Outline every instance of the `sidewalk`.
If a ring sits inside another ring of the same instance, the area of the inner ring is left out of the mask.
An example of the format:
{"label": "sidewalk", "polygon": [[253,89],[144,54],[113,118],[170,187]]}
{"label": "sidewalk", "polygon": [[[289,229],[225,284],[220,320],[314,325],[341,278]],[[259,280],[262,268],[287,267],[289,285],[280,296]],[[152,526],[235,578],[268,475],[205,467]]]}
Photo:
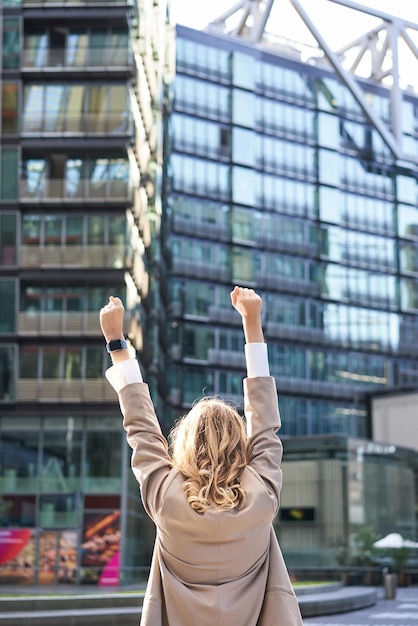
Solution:
{"label": "sidewalk", "polygon": [[[131,586],[121,588],[73,586],[55,587],[0,587],[0,626],[60,626],[64,623],[73,626],[88,626],[93,625],[112,626],[123,622],[124,626],[137,626],[141,610],[145,587]],[[340,582],[327,585],[296,586],[295,590],[303,617],[321,616],[350,611],[371,606],[377,602],[377,589],[373,587],[344,587]]]}

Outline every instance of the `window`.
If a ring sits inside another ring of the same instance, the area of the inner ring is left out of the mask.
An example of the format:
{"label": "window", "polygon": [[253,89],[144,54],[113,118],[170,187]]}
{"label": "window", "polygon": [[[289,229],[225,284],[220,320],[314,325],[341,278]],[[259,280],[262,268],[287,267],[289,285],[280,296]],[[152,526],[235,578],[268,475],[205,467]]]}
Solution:
{"label": "window", "polygon": [[16,332],[16,281],[13,279],[0,279],[0,333],[12,333]]}
{"label": "window", "polygon": [[23,114],[23,132],[28,134],[41,132],[52,133],[72,132],[101,133],[126,133],[128,129],[129,103],[126,83],[117,85],[94,84],[90,85],[78,84],[67,85],[59,84],[45,85],[39,84],[27,85],[24,91]]}
{"label": "window", "polygon": [[18,83],[4,83],[2,86],[2,95],[1,100],[2,104],[1,117],[1,124],[0,129],[3,134],[16,134],[18,131],[18,101],[19,87]]}
{"label": "window", "polygon": [[121,456],[123,435],[117,427],[113,418],[89,420],[86,436],[86,482],[85,493],[120,493],[121,481],[121,471],[122,460]]}
{"label": "window", "polygon": [[238,52],[234,52],[233,57],[233,82],[236,86],[251,90],[255,88],[256,62],[251,54],[249,55]]}
{"label": "window", "polygon": [[409,206],[400,204],[398,207],[398,224],[399,234],[401,237],[418,239],[418,208],[414,206]]}
{"label": "window", "polygon": [[12,214],[2,213],[0,216],[0,266],[13,266],[17,264],[16,254],[17,240],[16,242],[17,232],[17,214]]}
{"label": "window", "polygon": [[213,84],[209,82],[188,77],[178,76],[175,82],[175,87],[176,109],[181,110],[188,111],[201,114],[208,118],[229,121],[230,115],[230,106],[229,89],[225,87]]}
{"label": "window", "polygon": [[184,402],[191,403],[204,395],[213,395],[214,391],[214,373],[206,368],[202,369],[197,369],[185,368],[184,373]]}
{"label": "window", "polygon": [[0,150],[0,200],[17,200],[18,196],[18,150],[15,148],[4,148]]}
{"label": "window", "polygon": [[14,369],[13,364],[15,360],[15,351],[13,346],[4,346],[0,346],[0,400],[12,400],[14,397]]}
{"label": "window", "polygon": [[20,353],[20,378],[25,379],[82,380],[89,379],[102,380],[104,370],[108,362],[108,357],[102,347],[89,347],[73,346],[61,347],[53,346],[41,348],[37,346],[23,346]]}
{"label": "window", "polygon": [[20,62],[20,24],[18,18],[4,18],[3,21],[3,69],[18,69]]}

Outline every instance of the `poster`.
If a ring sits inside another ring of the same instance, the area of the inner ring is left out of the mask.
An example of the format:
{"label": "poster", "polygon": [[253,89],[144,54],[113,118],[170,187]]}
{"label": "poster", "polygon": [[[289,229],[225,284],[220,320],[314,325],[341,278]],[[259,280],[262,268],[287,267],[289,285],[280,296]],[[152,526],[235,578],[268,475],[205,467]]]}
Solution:
{"label": "poster", "polygon": [[11,584],[15,585],[26,584],[33,584],[35,576],[35,536],[32,529],[21,528],[17,529],[6,528],[0,530],[0,584]]}
{"label": "poster", "polygon": [[45,585],[59,583],[75,583],[77,572],[77,542],[78,536],[76,531],[45,531],[40,534],[39,541],[39,556],[38,561],[39,565],[38,584]]}
{"label": "poster", "polygon": [[81,546],[81,582],[110,586],[119,584],[120,566],[120,510],[96,513],[90,512],[84,514],[83,539]]}

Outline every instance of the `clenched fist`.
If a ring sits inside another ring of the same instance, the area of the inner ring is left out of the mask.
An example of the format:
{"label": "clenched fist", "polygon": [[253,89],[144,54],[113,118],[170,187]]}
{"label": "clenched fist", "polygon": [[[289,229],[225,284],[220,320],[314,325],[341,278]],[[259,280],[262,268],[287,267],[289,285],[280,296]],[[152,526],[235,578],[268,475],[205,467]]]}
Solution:
{"label": "clenched fist", "polygon": [[117,297],[110,296],[109,301],[100,311],[100,323],[102,332],[107,343],[116,339],[124,339],[123,328],[123,319],[125,310],[121,300]]}

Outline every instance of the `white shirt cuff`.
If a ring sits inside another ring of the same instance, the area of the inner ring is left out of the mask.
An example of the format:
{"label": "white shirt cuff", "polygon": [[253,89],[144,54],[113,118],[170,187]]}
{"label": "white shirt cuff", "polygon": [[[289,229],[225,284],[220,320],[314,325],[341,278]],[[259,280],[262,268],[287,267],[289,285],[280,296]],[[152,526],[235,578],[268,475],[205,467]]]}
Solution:
{"label": "white shirt cuff", "polygon": [[266,376],[270,376],[267,347],[267,343],[250,343],[245,345],[245,353],[247,368],[247,378]]}
{"label": "white shirt cuff", "polygon": [[143,382],[143,380],[137,359],[129,359],[120,362],[114,365],[107,370],[106,369],[105,376],[115,390],[118,394],[121,389],[130,384],[138,382]]}

